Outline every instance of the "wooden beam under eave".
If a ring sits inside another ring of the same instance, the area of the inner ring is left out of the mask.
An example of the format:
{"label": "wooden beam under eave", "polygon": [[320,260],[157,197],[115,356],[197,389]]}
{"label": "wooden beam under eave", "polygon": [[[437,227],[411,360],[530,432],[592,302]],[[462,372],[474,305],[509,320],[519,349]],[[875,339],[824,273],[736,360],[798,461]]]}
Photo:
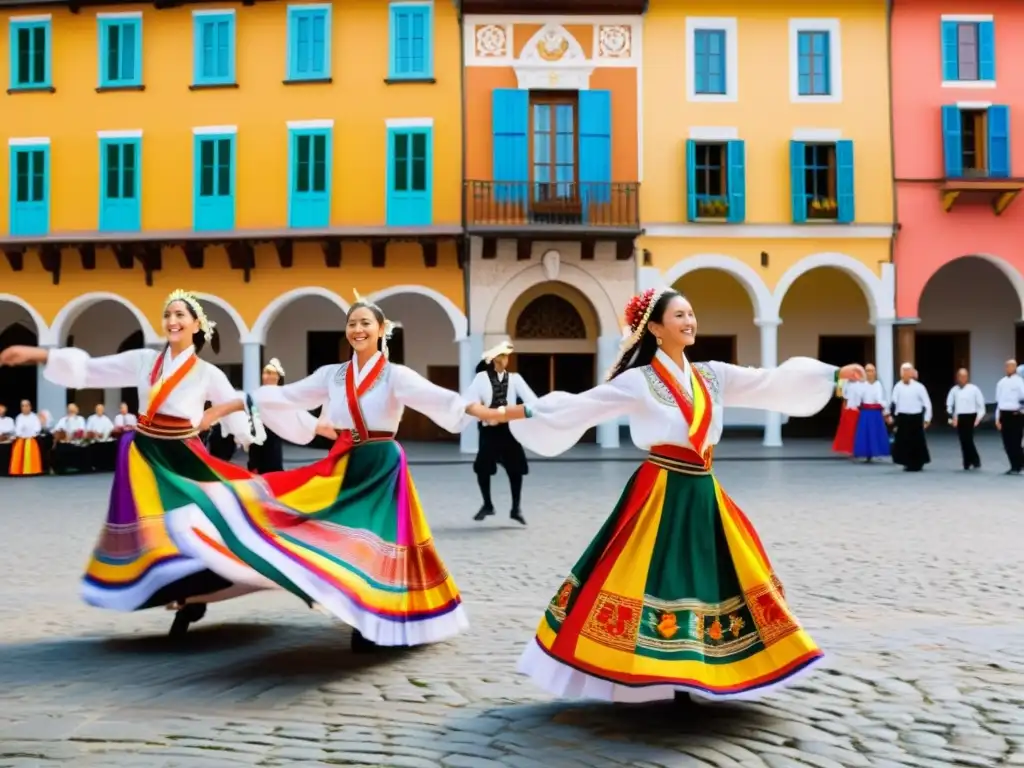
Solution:
{"label": "wooden beam under eave", "polygon": [[995,215],[1001,215],[1017,197],[1020,191],[1018,190],[1009,190],[1003,192],[994,198],[992,205]]}
{"label": "wooden beam under eave", "polygon": [[6,258],[12,271],[19,272],[23,270],[24,264],[24,252],[16,249],[5,249],[4,252]]}
{"label": "wooden beam under eave", "polygon": [[942,200],[942,205],[945,212],[949,212],[960,195],[960,190],[948,190],[943,193]]}

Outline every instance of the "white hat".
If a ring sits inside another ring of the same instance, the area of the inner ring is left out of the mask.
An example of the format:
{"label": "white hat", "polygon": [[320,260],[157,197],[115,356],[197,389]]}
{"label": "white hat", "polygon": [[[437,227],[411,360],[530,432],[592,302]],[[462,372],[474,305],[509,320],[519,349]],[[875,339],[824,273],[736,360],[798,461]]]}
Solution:
{"label": "white hat", "polygon": [[488,350],[483,354],[482,358],[484,362],[489,364],[497,357],[503,355],[511,355],[514,351],[512,343],[508,340],[505,340],[494,347]]}
{"label": "white hat", "polygon": [[280,362],[277,358],[273,358],[265,365],[263,370],[270,370],[276,372],[280,377],[285,378],[285,372]]}

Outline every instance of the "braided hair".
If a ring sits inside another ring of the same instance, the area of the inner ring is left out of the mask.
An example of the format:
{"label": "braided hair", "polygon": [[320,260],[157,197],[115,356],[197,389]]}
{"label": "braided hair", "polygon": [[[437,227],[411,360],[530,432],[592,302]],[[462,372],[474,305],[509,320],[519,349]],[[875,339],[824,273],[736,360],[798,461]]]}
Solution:
{"label": "braided hair", "polygon": [[608,373],[607,379],[610,380],[630,369],[642,367],[651,363],[658,348],[656,339],[649,329],[649,322],[661,323],[670,301],[682,294],[672,289],[649,289],[629,300],[625,312],[625,319],[628,325],[626,330],[629,335],[624,340],[619,357]]}

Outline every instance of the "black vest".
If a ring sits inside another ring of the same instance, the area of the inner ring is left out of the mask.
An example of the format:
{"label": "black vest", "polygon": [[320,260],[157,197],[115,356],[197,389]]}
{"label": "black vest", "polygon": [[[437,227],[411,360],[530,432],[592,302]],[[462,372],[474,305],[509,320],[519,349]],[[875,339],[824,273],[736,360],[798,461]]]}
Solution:
{"label": "black vest", "polygon": [[489,408],[497,408],[508,405],[508,386],[510,378],[510,373],[506,371],[503,380],[499,380],[496,371],[489,370],[488,375],[492,390],[492,398]]}

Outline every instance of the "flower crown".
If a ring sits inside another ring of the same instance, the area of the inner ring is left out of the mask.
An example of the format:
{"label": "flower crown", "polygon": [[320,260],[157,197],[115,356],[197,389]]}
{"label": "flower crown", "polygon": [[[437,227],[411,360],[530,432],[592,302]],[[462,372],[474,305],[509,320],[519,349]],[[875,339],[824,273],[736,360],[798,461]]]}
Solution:
{"label": "flower crown", "polygon": [[188,305],[195,314],[202,332],[206,341],[210,341],[213,337],[216,324],[209,320],[204,310],[197,297],[193,294],[178,288],[168,296],[165,303],[164,309],[176,301],[180,301]]}
{"label": "flower crown", "polygon": [[625,307],[624,316],[627,325],[624,329],[619,354],[615,362],[608,372],[607,377],[609,379],[626,354],[637,345],[645,332],[654,308],[663,294],[670,289],[664,287],[660,288],[651,288],[631,298]]}

